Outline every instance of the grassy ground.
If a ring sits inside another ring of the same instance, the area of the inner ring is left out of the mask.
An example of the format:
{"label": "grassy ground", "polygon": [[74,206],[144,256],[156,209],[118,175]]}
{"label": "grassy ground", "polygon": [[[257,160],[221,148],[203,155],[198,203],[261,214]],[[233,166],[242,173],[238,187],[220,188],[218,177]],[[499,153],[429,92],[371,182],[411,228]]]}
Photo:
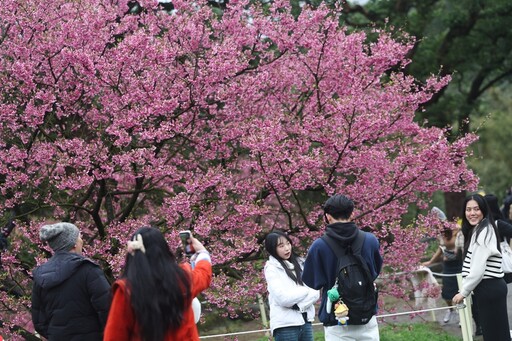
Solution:
{"label": "grassy ground", "polygon": [[[394,318],[390,317],[386,317],[379,320],[380,341],[384,341],[458,341],[462,341],[462,335],[458,316],[454,317],[450,323],[442,323],[442,317],[446,311],[442,310],[436,312],[435,315],[428,313],[420,314],[413,316],[405,315]],[[224,341],[228,340],[249,341],[265,341],[269,340],[264,331],[265,328],[260,319],[231,320],[212,313],[205,315],[209,318],[198,325],[201,336],[207,336],[206,341]],[[408,301],[402,301],[389,298],[386,306],[396,307],[398,312],[402,312],[414,310],[414,300]],[[324,340],[323,327],[316,319],[313,326],[315,335],[315,341],[320,340]],[[446,304],[440,298],[436,305],[441,308]],[[225,334],[224,333],[237,335],[210,337],[214,335]],[[382,313],[391,313],[383,308]],[[481,337],[477,337],[473,340],[481,340]],[[438,321],[433,323],[433,318]]]}
{"label": "grassy ground", "polygon": [[[459,341],[463,339],[452,335],[443,330],[437,323],[426,323],[422,324],[416,323],[411,323],[409,324],[387,324],[384,326],[379,327],[380,333],[380,341],[412,341],[410,340],[419,341]],[[323,332],[315,332],[314,339],[316,341],[323,341],[324,337]],[[270,340],[266,337],[257,338],[257,341],[265,341]]]}
{"label": "grassy ground", "polygon": [[388,324],[380,328],[380,341],[407,341],[411,340],[418,341],[459,341],[463,338],[451,335],[441,328],[439,324],[431,322],[433,323],[426,323],[394,324]]}

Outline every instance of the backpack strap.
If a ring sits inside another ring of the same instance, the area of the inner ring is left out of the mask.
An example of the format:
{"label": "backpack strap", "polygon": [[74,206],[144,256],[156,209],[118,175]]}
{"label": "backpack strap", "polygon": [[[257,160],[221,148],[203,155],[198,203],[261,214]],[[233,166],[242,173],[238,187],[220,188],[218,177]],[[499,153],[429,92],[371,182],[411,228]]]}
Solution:
{"label": "backpack strap", "polygon": [[[341,245],[338,241],[324,233],[321,238],[328,244],[331,249],[336,255],[339,259],[340,258],[347,254],[348,248]],[[354,241],[349,246],[353,254],[360,254],[362,249],[363,244],[365,239],[365,232],[358,229],[358,233]]]}
{"label": "backpack strap", "polygon": [[370,270],[367,263],[363,258],[361,254],[362,247],[366,236],[364,231],[358,229],[358,234],[353,242],[347,247],[342,246],[338,241],[333,238],[325,233],[321,237],[329,246],[338,258],[338,269],[342,257],[344,257],[348,252],[350,250],[364,270],[368,280],[373,281]]}

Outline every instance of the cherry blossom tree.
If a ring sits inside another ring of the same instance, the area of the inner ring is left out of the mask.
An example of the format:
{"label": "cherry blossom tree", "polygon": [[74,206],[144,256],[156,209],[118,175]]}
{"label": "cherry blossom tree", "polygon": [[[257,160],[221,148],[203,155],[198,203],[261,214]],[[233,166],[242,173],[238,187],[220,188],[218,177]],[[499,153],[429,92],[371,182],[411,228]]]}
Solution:
{"label": "cherry blossom tree", "polygon": [[117,277],[124,262],[126,240],[139,227],[150,224],[164,230],[174,251],[179,248],[178,231],[188,229],[205,242],[213,257],[215,275],[212,287],[203,295],[208,305],[231,317],[249,311],[258,293],[264,293],[262,240],[267,232],[278,227],[289,232],[301,254],[323,230],[321,205],[332,193],[344,193],[356,201],[356,223],[380,236],[387,269],[401,271],[415,267],[423,249],[418,240],[431,221],[428,217],[413,226],[403,226],[401,219],[411,202],[427,209],[432,192],[474,189],[478,180],[466,166],[467,148],[477,137],[470,134],[448,143],[446,130],[420,125],[413,119],[424,103],[447,84],[450,78],[433,76],[423,84],[401,72],[409,62],[406,57],[415,40],[405,35],[398,41],[379,29],[370,34],[350,33],[338,24],[340,13],[324,8],[304,8],[297,19],[290,12],[286,1],[260,5],[231,0],[221,15],[203,3],[175,0],[171,12],[162,10],[154,1],[139,1],[139,12],[125,0],[50,0],[46,2],[5,0],[0,9],[0,81],[2,85],[0,109],[0,208],[4,221],[12,217],[17,227],[9,237],[11,246],[2,253],[2,280],[9,285],[0,293],[3,315],[3,333],[32,331],[27,319],[30,303],[31,269],[51,255],[47,246],[39,243],[38,230],[43,221],[62,220],[75,222],[86,236],[85,253],[101,263],[110,279]]}

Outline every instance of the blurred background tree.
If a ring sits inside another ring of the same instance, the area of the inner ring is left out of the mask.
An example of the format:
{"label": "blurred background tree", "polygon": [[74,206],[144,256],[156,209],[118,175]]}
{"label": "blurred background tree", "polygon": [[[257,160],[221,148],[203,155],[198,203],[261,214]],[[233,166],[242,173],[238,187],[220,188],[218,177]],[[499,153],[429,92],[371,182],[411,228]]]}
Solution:
{"label": "blurred background tree", "polygon": [[474,169],[481,179],[480,184],[481,188],[486,192],[495,194],[501,201],[504,198],[506,190],[512,186],[512,158],[509,153],[512,148],[511,128],[512,126],[512,100],[510,96],[510,84],[502,84],[504,85],[491,88],[483,97],[478,111],[483,113],[488,112],[487,116],[477,117],[474,121],[474,126],[480,126],[477,132],[480,138],[472,147],[474,151],[474,157],[469,159],[468,163],[472,169]]}
{"label": "blurred background tree", "polygon": [[[434,96],[417,114],[417,120],[425,124],[440,127],[452,127],[450,139],[478,128],[481,141],[477,143],[475,158],[470,164],[481,178],[481,187],[502,197],[506,188],[512,186],[512,176],[510,162],[506,156],[510,142],[506,122],[510,120],[510,98],[505,95],[511,91],[512,61],[512,30],[509,24],[512,19],[512,2],[507,0],[392,0],[388,1],[370,0],[362,6],[361,2],[345,1],[326,1],[333,6],[341,4],[345,15],[340,18],[343,23],[355,30],[370,30],[375,27],[386,28],[399,34],[404,31],[417,38],[416,43],[409,56],[412,61],[405,72],[422,81],[431,74],[452,75],[453,79],[449,85]],[[461,202],[466,192],[453,193],[447,192],[444,196],[447,217],[459,216]]]}

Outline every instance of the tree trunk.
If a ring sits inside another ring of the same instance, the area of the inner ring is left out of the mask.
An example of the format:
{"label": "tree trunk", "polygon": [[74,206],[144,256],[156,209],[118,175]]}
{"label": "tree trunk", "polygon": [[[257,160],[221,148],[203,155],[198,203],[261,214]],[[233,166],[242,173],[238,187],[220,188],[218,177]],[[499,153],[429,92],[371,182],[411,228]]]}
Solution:
{"label": "tree trunk", "polygon": [[445,198],[446,215],[449,220],[456,220],[461,218],[463,202],[466,196],[466,191],[460,192],[445,192],[444,196]]}

